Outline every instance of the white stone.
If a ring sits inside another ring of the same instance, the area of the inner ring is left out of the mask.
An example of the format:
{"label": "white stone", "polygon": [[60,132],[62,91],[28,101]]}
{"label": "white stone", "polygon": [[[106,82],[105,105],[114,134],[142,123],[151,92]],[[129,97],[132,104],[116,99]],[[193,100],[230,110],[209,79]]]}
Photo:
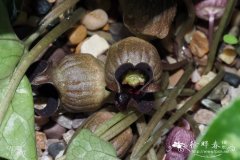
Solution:
{"label": "white stone", "polygon": [[74,130],[71,130],[67,131],[67,132],[63,134],[63,137],[64,141],[68,144],[75,132]]}
{"label": "white stone", "polygon": [[191,79],[191,81],[194,83],[198,82],[201,78],[201,76],[198,70],[196,68],[192,74]]}
{"label": "white stone", "polygon": [[224,63],[228,64],[232,64],[235,59],[237,55],[235,48],[234,49],[231,45],[231,47],[228,46],[224,48],[222,53],[220,55],[219,53],[219,57],[218,55],[219,59],[221,59]]}
{"label": "white stone", "polygon": [[231,100],[238,98],[240,94],[240,86],[239,86],[236,88],[235,88],[231,86],[230,88],[229,86],[228,95],[230,96]]}
{"label": "white stone", "polygon": [[80,52],[82,53],[86,53],[91,54],[95,57],[99,56],[100,55],[106,51],[109,47],[109,45],[107,41],[103,38],[97,35],[94,35],[84,41],[81,46]]}
{"label": "white stone", "polygon": [[100,9],[95,9],[97,10],[94,10],[90,12],[85,15],[82,21],[82,24],[86,26],[85,27],[89,30],[96,30],[101,28],[106,24],[108,20],[108,16],[106,12],[104,10]]}
{"label": "white stone", "polygon": [[202,89],[205,85],[207,85],[210,81],[214,79],[216,75],[217,74],[213,72],[209,72],[207,75],[203,75],[199,81],[195,84],[195,89],[198,90]]}
{"label": "white stone", "polygon": [[166,58],[169,64],[177,63],[177,60],[171,57],[172,56],[167,56]]}

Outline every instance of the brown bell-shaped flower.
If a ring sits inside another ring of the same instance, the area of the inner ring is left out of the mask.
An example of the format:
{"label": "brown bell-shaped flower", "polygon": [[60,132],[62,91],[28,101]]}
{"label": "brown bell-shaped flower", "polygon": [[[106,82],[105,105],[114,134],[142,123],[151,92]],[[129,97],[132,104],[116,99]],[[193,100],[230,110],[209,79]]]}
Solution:
{"label": "brown bell-shaped flower", "polygon": [[[161,60],[159,55],[155,47],[146,41],[135,37],[129,37],[118,42],[111,46],[107,54],[107,58],[105,66],[105,76],[107,88],[116,93],[116,100],[117,106],[121,109],[126,108],[131,102],[131,105],[140,107],[142,112],[147,112],[152,107],[152,103],[147,102],[149,99],[153,100],[153,96],[147,95],[147,93],[151,93],[150,94],[159,90],[160,77],[162,72]],[[146,100],[146,103],[143,104],[144,100]],[[141,108],[141,104],[143,105]]]}
{"label": "brown bell-shaped flower", "polygon": [[66,110],[72,112],[83,112],[94,111],[100,108],[109,94],[105,89],[106,85],[104,75],[104,67],[103,63],[91,55],[89,54],[69,54],[56,63],[51,66],[44,72],[38,76],[33,80],[32,84],[38,85],[46,83],[50,83],[54,85],[59,93],[59,97],[61,101],[61,106]]}

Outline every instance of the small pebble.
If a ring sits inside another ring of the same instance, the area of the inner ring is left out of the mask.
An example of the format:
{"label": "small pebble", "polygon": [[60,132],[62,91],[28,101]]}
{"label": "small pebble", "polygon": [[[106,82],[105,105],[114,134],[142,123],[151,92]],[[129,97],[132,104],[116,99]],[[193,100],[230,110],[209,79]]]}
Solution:
{"label": "small pebble", "polygon": [[113,44],[115,41],[112,36],[109,32],[101,31],[88,31],[88,34],[91,35],[95,35],[96,34],[103,38],[111,44]]}
{"label": "small pebble", "polygon": [[222,65],[225,72],[232,73],[240,76],[240,74],[239,74],[237,69],[226,65]]}
{"label": "small pebble", "polygon": [[214,111],[215,112],[217,112],[221,107],[221,105],[216,103],[213,101],[209,99],[203,99],[202,101],[201,99],[201,104],[210,109]]}
{"label": "small pebble", "polygon": [[109,45],[105,39],[97,35],[94,35],[84,41],[83,42],[81,46],[81,53],[87,53],[91,54],[95,57],[96,57],[105,52],[109,47]]}
{"label": "small pebble", "polygon": [[117,41],[118,41],[124,38],[131,36],[133,34],[121,23],[112,23],[110,26],[110,33],[111,33],[114,40]]}
{"label": "small pebble", "polygon": [[218,57],[220,59],[225,63],[229,65],[233,63],[237,55],[235,48],[227,46],[227,47],[224,48],[222,53],[219,54]]}
{"label": "small pebble", "polygon": [[70,44],[75,45],[76,45],[83,41],[87,36],[87,29],[82,25],[80,25],[74,29],[71,33],[68,38],[70,43]]}
{"label": "small pebble", "polygon": [[75,54],[80,54],[81,52],[81,47],[83,43],[84,42],[80,42],[75,49]]}
{"label": "small pebble", "polygon": [[106,24],[108,20],[108,16],[106,12],[104,10],[100,9],[95,9],[97,10],[94,10],[90,12],[85,15],[82,21],[82,24],[86,26],[85,27],[89,30],[96,30],[101,28]]}
{"label": "small pebble", "polygon": [[110,29],[110,25],[108,23],[101,29],[104,31],[109,31]]}
{"label": "small pebble", "polygon": [[238,56],[235,60],[236,62],[234,66],[237,68],[235,69],[240,69],[240,58]]}
{"label": "small pebble", "polygon": [[68,144],[75,132],[74,130],[71,130],[67,131],[67,132],[63,134],[63,137],[64,141]]}
{"label": "small pebble", "polygon": [[231,100],[238,98],[240,94],[240,86],[239,86],[235,88],[233,87],[229,87],[228,94],[230,96]]}
{"label": "small pebble", "polygon": [[58,152],[64,151],[66,147],[64,143],[60,142],[56,143],[54,143],[49,146],[48,149],[49,155],[50,155],[54,158],[60,153]]}
{"label": "small pebble", "polygon": [[[57,156],[56,154],[55,160],[59,160],[57,159],[61,157],[64,155],[65,150],[63,150],[59,152]],[[66,158],[65,157],[65,159],[66,159]]]}
{"label": "small pebble", "polygon": [[192,36],[192,40],[190,42],[190,49],[193,55],[194,55],[200,58],[207,54],[209,50],[209,44],[207,36],[203,33],[199,31],[195,31]]}
{"label": "small pebble", "polygon": [[63,137],[61,136],[65,133],[66,129],[60,125],[56,123],[54,124],[50,124],[43,130],[46,135],[47,135],[48,139],[59,139]]}
{"label": "small pebble", "polygon": [[229,104],[231,100],[231,96],[229,94],[227,95],[221,100],[221,104],[223,107],[228,105]]}
{"label": "small pebble", "polygon": [[36,137],[36,141],[37,147],[38,148],[42,150],[45,150],[46,148],[47,139],[45,133],[41,132],[37,132],[39,131],[35,132]]}
{"label": "small pebble", "polygon": [[39,159],[42,160],[53,160],[53,158],[51,156],[47,155],[43,156]]}
{"label": "small pebble", "polygon": [[223,99],[226,95],[230,86],[229,85],[228,83],[224,82],[220,82],[210,93],[207,98],[211,100],[217,101],[221,101],[221,99]]}
{"label": "small pebble", "polygon": [[199,109],[195,114],[193,118],[197,123],[204,124],[206,125],[210,123],[212,119],[215,115],[215,113],[209,110],[205,109]]}
{"label": "small pebble", "polygon": [[209,72],[207,75],[203,75],[199,81],[195,84],[195,89],[198,90],[202,89],[205,85],[207,85],[210,81],[214,79],[216,75],[217,74],[213,72]]}
{"label": "small pebble", "polygon": [[230,73],[226,72],[223,79],[226,83],[227,82],[234,87],[238,87],[240,83],[240,77],[235,74]]}
{"label": "small pebble", "polygon": [[64,115],[60,115],[60,116],[53,117],[54,121],[56,122],[63,127],[68,129],[72,129],[72,119]]}
{"label": "small pebble", "polygon": [[206,126],[202,124],[201,123],[198,127],[201,134],[203,134],[205,132]]}
{"label": "small pebble", "polygon": [[179,70],[173,74],[169,77],[169,85],[170,87],[174,87],[178,82],[184,73],[184,71],[185,70],[181,69]]}
{"label": "small pebble", "polygon": [[37,0],[36,2],[35,0],[34,7],[35,13],[40,16],[47,14],[51,9],[52,8],[52,4],[47,1],[48,0]]}
{"label": "small pebble", "polygon": [[[63,142],[62,140],[56,139],[47,139],[47,148],[52,144],[54,143]],[[48,154],[49,153],[45,154],[48,155]]]}
{"label": "small pebble", "polygon": [[171,64],[177,63],[177,60],[171,57],[172,56],[167,56],[166,59],[170,65]]}
{"label": "small pebble", "polygon": [[55,0],[46,0],[50,3],[55,3],[57,1]]}
{"label": "small pebble", "polygon": [[74,119],[72,123],[72,128],[75,129],[79,128],[81,124],[85,121],[86,118],[81,118],[79,119]]}
{"label": "small pebble", "polygon": [[201,79],[201,76],[198,70],[196,68],[192,74],[191,79],[191,80],[194,84],[195,83]]}

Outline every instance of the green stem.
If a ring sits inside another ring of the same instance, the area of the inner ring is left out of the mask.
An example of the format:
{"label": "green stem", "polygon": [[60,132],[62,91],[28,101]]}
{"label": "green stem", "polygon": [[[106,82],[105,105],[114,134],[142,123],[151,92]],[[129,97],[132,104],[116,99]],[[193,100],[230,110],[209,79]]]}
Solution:
{"label": "green stem", "polygon": [[193,64],[188,64],[183,76],[182,76],[177,85],[169,94],[169,95],[164,103],[155,113],[148,124],[148,125],[144,134],[140,136],[133,149],[133,151],[131,157],[135,157],[135,155],[143,146],[149,137],[152,133],[154,129],[160,120],[166,112],[167,112],[168,108],[173,108],[173,106],[172,105],[176,103],[171,103],[181,92],[185,85],[188,81],[194,69],[192,65]]}
{"label": "green stem", "polygon": [[[145,130],[147,125],[145,119],[143,115],[142,117],[137,120],[136,124],[139,135],[143,135],[141,134],[144,133]],[[149,151],[147,155],[147,160],[157,160],[156,152],[155,151],[153,147],[149,150]]]}
{"label": "green stem", "polygon": [[152,146],[158,139],[162,134],[164,129],[168,129],[180,118],[186,113],[189,108],[190,108],[196,103],[200,100],[217,85],[222,79],[224,75],[224,71],[222,70],[220,70],[217,76],[209,83],[198,92],[189,100],[182,106],[182,108],[177,111],[169,118],[167,122],[162,125],[146,142],[142,148],[135,154],[134,158],[138,159],[139,158],[143,156],[149,148],[153,147]]}
{"label": "green stem", "polygon": [[228,0],[224,13],[223,17],[221,19],[218,29],[214,35],[213,39],[208,56],[208,60],[206,68],[204,72],[206,74],[211,70],[214,64],[215,59],[217,51],[218,46],[225,28],[231,18],[230,18],[235,6],[237,2],[237,0]]}
{"label": "green stem", "polygon": [[[178,95],[181,96],[192,96],[195,92],[196,91],[190,88],[184,88],[180,94]],[[159,92],[155,94],[155,98],[161,98],[165,97],[170,94],[170,91],[171,93],[173,89],[167,89],[162,92]]]}
{"label": "green stem", "polygon": [[25,73],[28,68],[37,57],[42,56],[39,54],[43,54],[45,53],[41,53],[46,47],[62,34],[66,31],[81,18],[82,18],[85,12],[83,9],[77,9],[69,19],[65,19],[58,25],[52,30],[42,39],[32,48],[30,52],[23,57],[21,61],[16,68],[10,81],[5,94],[5,98],[3,100],[0,104],[1,111],[0,114],[0,124],[1,124],[4,118],[6,112],[9,106],[17,88]]}
{"label": "green stem", "polygon": [[169,84],[169,73],[167,72],[163,72],[161,77],[160,88],[161,86],[161,91],[162,91],[166,90]]}
{"label": "green stem", "polygon": [[109,120],[100,125],[94,132],[95,134],[96,135],[100,137],[103,134],[113,126],[117,123],[122,120],[128,116],[133,112],[131,110],[130,112],[126,113],[128,114],[120,112],[116,114]]}
{"label": "green stem", "polygon": [[106,132],[101,136],[99,137],[107,141],[109,141],[110,140],[123,131],[127,128],[133,123],[140,117],[142,116],[142,114],[137,112],[131,112],[133,113],[129,113],[131,114],[129,115],[124,119],[118,123],[116,124],[112,127]]}
{"label": "green stem", "polygon": [[147,155],[147,160],[158,160],[156,153],[153,147],[151,148],[150,149]]}

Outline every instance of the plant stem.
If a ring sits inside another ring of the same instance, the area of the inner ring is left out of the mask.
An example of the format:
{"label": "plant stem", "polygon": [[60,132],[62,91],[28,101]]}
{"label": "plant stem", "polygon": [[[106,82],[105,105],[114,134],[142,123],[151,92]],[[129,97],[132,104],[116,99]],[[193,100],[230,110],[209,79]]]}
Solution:
{"label": "plant stem", "polygon": [[211,46],[210,49],[208,56],[208,60],[206,68],[204,72],[206,74],[212,69],[215,59],[219,42],[220,41],[224,30],[226,26],[231,18],[230,18],[235,6],[237,2],[237,0],[228,0],[224,13],[223,17],[221,19],[218,29],[214,35],[213,40],[210,46]]}
{"label": "plant stem", "polygon": [[127,114],[125,113],[120,112],[114,115],[111,119],[107,121],[102,124],[94,131],[95,135],[99,136],[99,137],[113,126],[117,123],[125,118],[131,114],[132,114],[132,111],[128,112]]}
{"label": "plant stem", "polygon": [[181,117],[185,114],[187,110],[193,106],[194,104],[200,100],[209,92],[220,82],[224,75],[224,71],[222,70],[220,70],[217,76],[209,83],[198,92],[189,100],[182,106],[182,108],[177,111],[170,117],[166,123],[165,123],[153,134],[139,151],[139,152],[135,154],[134,158],[138,159],[139,158],[143,156],[146,152],[158,139],[162,134],[164,129],[168,129]]}
{"label": "plant stem", "polygon": [[[143,116],[137,120],[136,124],[139,135],[143,135],[141,134],[144,133],[145,130],[147,125],[146,126],[146,122],[144,116]],[[155,151],[153,147],[151,148],[150,149],[147,155],[147,160],[157,160],[156,152]]]}
{"label": "plant stem", "polygon": [[28,68],[36,58],[40,56],[39,54],[44,54],[42,53],[41,53],[45,48],[57,38],[66,31],[81,18],[82,18],[85,12],[85,10],[81,9],[77,9],[69,19],[65,19],[58,25],[52,30],[42,39],[34,46],[28,54],[25,54],[16,68],[6,90],[5,97],[1,103],[0,104],[1,111],[0,114],[0,125],[1,125],[8,107],[9,106],[17,88],[25,73]]}
{"label": "plant stem", "polygon": [[125,118],[123,120],[116,124],[112,127],[106,132],[101,136],[99,137],[107,141],[109,141],[110,140],[123,131],[133,123],[140,117],[142,116],[142,114],[138,112],[133,112]]}
{"label": "plant stem", "polygon": [[[180,94],[178,95],[181,96],[192,96],[195,92],[196,91],[190,88],[184,88]],[[168,94],[174,89],[166,89],[166,90],[162,92],[158,92],[155,94],[155,98],[162,98],[168,96],[166,95],[170,95]]]}
{"label": "plant stem", "polygon": [[152,133],[155,127],[166,112],[167,112],[168,108],[173,108],[173,106],[171,106],[175,103],[171,103],[181,92],[185,85],[188,81],[194,69],[193,68],[192,64],[188,64],[183,76],[182,76],[177,85],[169,94],[169,95],[164,103],[155,113],[148,124],[145,133],[140,136],[133,149],[133,151],[131,157],[135,157],[135,155],[143,146],[149,137]]}

